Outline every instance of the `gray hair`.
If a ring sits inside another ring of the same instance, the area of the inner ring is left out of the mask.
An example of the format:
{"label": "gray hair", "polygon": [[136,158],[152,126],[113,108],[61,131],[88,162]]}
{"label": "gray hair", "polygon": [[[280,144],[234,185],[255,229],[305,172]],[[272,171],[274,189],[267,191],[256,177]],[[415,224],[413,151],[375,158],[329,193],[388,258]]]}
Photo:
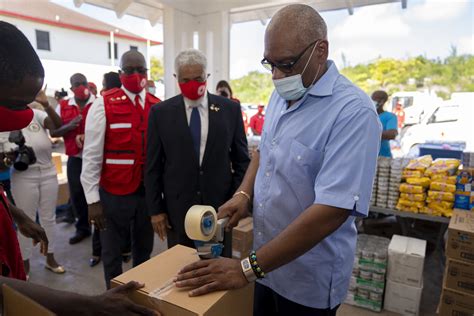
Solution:
{"label": "gray hair", "polygon": [[178,76],[179,72],[179,71],[183,66],[188,65],[199,65],[203,67],[204,76],[206,74],[207,64],[207,59],[205,55],[199,50],[195,49],[188,49],[179,53],[175,59],[175,71]]}

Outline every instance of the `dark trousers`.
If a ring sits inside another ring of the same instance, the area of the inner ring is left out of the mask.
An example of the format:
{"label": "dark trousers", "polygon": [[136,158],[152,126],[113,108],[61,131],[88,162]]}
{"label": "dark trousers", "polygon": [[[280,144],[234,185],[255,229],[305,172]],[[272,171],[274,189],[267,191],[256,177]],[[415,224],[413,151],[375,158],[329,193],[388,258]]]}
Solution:
{"label": "dark trousers", "polygon": [[82,168],[82,159],[77,157],[69,157],[67,164],[67,175],[71,200],[73,207],[78,219],[76,223],[76,229],[78,233],[90,234],[91,230],[90,226],[88,222],[88,206],[80,179]]}
{"label": "dark trousers", "polygon": [[[93,236],[92,240],[93,246],[93,250],[92,255],[95,257],[101,257],[102,248],[100,238],[100,231],[94,228]],[[125,238],[124,243],[125,242],[122,249],[122,255],[129,255],[131,252],[131,244],[130,233],[128,230],[128,234]]]}
{"label": "dark trousers", "polygon": [[335,316],[339,305],[333,309],[316,309],[301,305],[286,299],[267,287],[256,282],[255,284],[254,301],[254,305],[253,316],[282,316],[287,315],[310,316]]}
{"label": "dark trousers", "polygon": [[134,267],[148,260],[152,251],[154,234],[150,218],[146,211],[145,192],[144,187],[141,187],[136,193],[121,196],[111,194],[102,189],[100,191],[100,195],[106,221],[106,229],[100,232],[100,236],[102,247],[102,259],[106,284],[107,288],[110,288],[110,280],[122,273],[122,248],[126,241],[127,236],[131,236],[132,244],[132,255]]}

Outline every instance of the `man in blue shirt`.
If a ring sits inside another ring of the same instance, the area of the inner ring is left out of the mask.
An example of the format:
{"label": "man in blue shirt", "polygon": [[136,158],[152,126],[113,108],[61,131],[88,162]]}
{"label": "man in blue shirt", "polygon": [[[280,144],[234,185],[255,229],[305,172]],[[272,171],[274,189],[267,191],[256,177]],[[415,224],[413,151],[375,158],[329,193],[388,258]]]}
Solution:
{"label": "man in blue shirt", "polygon": [[388,157],[392,157],[389,141],[395,139],[398,134],[398,130],[397,129],[398,123],[396,115],[390,112],[384,111],[384,105],[388,99],[388,95],[385,91],[380,90],[373,92],[372,97],[371,97],[377,110],[378,115],[383,128],[381,145],[379,153],[379,156]]}
{"label": "man in blue shirt", "polygon": [[190,286],[196,288],[189,292],[191,296],[224,289],[239,288],[259,278],[255,286],[254,315],[334,315],[346,296],[354,260],[357,231],[354,222],[356,216],[367,216],[381,134],[381,127],[373,104],[368,96],[339,73],[333,61],[327,60],[329,47],[325,22],[313,7],[294,3],[277,12],[268,25],[265,35],[265,50],[262,64],[271,71],[276,91],[271,95],[259,150],[253,157],[243,181],[233,197],[219,209],[219,218],[230,216],[229,227],[233,226],[250,211],[250,198],[253,194],[254,238],[255,253],[241,261],[226,258],[200,261],[183,268],[176,278],[176,287]]}

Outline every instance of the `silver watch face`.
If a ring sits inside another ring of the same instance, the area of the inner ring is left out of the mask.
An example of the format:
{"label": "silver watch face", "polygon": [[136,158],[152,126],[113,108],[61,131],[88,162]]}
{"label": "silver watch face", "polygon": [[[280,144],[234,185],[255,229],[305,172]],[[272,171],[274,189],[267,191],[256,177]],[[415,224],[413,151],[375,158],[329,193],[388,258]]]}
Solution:
{"label": "silver watch face", "polygon": [[244,270],[247,270],[251,268],[250,262],[247,260],[245,260],[242,262]]}

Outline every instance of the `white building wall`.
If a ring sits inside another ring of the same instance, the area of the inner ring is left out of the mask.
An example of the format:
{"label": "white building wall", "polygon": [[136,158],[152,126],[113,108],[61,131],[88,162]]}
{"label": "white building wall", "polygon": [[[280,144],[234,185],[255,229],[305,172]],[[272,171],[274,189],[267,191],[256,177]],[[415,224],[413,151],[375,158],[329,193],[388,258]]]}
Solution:
{"label": "white building wall", "polygon": [[[26,36],[36,50],[41,59],[64,61],[103,65],[111,66],[108,50],[108,43],[111,37],[102,35],[84,32],[28,21],[2,16],[1,19],[18,27]],[[129,50],[131,46],[137,46],[139,51],[146,56],[146,42],[142,42],[119,38],[115,36],[115,41],[118,45],[118,51],[116,65],[118,65],[120,57],[123,53]],[[50,36],[50,45],[51,51],[39,50],[36,49],[36,34],[35,30],[48,31]]]}

